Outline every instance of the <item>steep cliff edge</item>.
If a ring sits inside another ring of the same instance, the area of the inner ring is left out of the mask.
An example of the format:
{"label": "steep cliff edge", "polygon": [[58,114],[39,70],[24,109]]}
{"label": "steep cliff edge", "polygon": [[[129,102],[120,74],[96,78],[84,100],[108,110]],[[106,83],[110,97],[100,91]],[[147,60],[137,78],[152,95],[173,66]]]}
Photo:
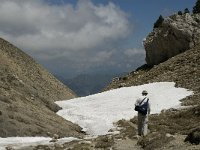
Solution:
{"label": "steep cliff edge", "polygon": [[149,66],[157,65],[158,64],[165,61],[170,58],[193,47],[200,41],[200,14],[193,14],[191,15],[188,13],[180,15],[176,14],[165,18],[162,22],[159,27],[155,28],[154,29],[147,37],[144,41],[144,45],[146,52],[146,61]]}
{"label": "steep cliff edge", "polygon": [[55,78],[42,67],[38,64],[29,56],[8,42],[0,38],[0,137],[15,136],[23,136],[46,135],[47,132],[56,133],[64,136],[68,136],[72,135],[77,136],[81,135],[80,132],[81,129],[77,126],[67,121],[55,114],[60,108],[54,103],[54,101],[66,99],[70,99],[76,97],[74,93]]}

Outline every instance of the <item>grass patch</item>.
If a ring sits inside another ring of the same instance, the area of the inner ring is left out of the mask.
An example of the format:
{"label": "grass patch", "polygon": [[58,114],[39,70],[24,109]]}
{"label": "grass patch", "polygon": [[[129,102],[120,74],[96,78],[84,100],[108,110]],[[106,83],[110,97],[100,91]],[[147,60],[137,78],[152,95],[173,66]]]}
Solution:
{"label": "grass patch", "polygon": [[121,128],[120,132],[123,138],[127,137],[131,139],[134,139],[137,134],[137,130],[133,123],[130,121],[125,120],[121,120],[117,122],[118,127],[122,127]]}
{"label": "grass patch", "polygon": [[104,135],[106,136],[99,136],[95,141],[95,148],[100,148],[105,149],[110,147],[114,144],[114,140],[113,137],[111,137]]}
{"label": "grass patch", "polygon": [[167,144],[175,138],[171,137],[167,137],[165,134],[157,133],[158,132],[149,134],[143,138],[139,139],[137,144],[139,145],[146,150],[150,150],[160,148]]}
{"label": "grass patch", "polygon": [[162,113],[159,115],[150,115],[149,120],[149,127],[150,131],[154,131],[162,133],[168,133],[173,134],[177,133],[182,134],[188,134],[188,132],[192,129],[196,128],[196,127],[200,126],[200,121],[199,123],[200,117],[200,106],[197,107],[179,111]]}

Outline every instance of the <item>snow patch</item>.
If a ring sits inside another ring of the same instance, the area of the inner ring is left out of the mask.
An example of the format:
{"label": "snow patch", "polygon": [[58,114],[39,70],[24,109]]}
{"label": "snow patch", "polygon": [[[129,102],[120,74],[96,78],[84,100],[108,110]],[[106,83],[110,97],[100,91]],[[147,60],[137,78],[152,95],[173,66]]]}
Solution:
{"label": "snow patch", "polygon": [[[49,137],[9,137],[7,138],[0,138],[0,150],[6,150],[5,148],[9,146],[10,147],[15,148],[13,149],[18,149],[24,147],[30,146],[45,145],[50,145],[54,143],[50,143],[50,139],[51,140],[53,139]],[[66,142],[70,142],[74,140],[78,140],[77,138],[71,137],[68,137],[59,139],[58,140],[56,143],[62,144]]]}
{"label": "snow patch", "polygon": [[160,113],[164,109],[168,109],[174,107],[180,106],[180,100],[188,96],[193,94],[193,92],[183,88],[176,88],[174,82],[160,82],[156,83],[152,83],[138,86],[126,87],[118,89],[108,91],[90,96],[72,99],[71,100],[59,101],[55,102],[62,108],[57,114],[70,121],[74,123],[78,124],[82,127],[84,131],[91,135],[103,135],[108,134],[108,131],[112,128],[114,128],[113,123],[119,120],[124,119],[130,119],[137,115],[137,113],[134,109],[134,105],[136,100],[140,97],[143,90],[147,90],[149,94],[148,95],[151,105],[151,113]]}

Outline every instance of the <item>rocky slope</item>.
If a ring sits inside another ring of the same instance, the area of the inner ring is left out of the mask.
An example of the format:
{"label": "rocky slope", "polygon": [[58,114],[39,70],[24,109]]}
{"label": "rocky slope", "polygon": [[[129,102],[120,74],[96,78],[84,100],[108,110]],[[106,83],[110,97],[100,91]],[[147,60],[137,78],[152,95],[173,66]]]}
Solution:
{"label": "rocky slope", "polygon": [[[80,149],[98,150],[103,149],[126,150],[142,150],[140,149],[150,150],[154,149],[161,150],[174,150],[193,149],[195,150],[200,149],[200,130],[200,99],[199,101],[200,94],[200,57],[199,28],[198,13],[196,18],[194,21],[195,15],[183,14],[183,16],[172,16],[163,22],[165,23],[159,29],[155,29],[147,38],[145,42],[145,46],[147,54],[147,64],[140,67],[137,70],[130,73],[128,75],[116,78],[103,90],[108,90],[125,86],[133,86],[156,82],[175,82],[177,87],[181,87],[192,90],[194,91],[194,95],[187,97],[182,100],[182,105],[189,106],[182,109],[176,109],[164,110],[159,114],[150,115],[149,120],[149,126],[150,132],[145,138],[137,138],[137,118],[135,117],[130,120],[119,120],[116,124],[120,133],[115,135],[110,135],[100,136],[95,139],[91,139],[63,144],[61,149],[65,149],[70,148],[75,150]],[[51,148],[56,149],[55,146]]]}
{"label": "rocky slope", "polygon": [[156,28],[149,34],[144,42],[144,46],[146,51],[146,60],[148,65],[151,66],[156,65],[167,60],[168,59],[195,46],[200,40],[200,14],[193,14],[191,15],[188,13],[180,15],[176,14],[165,18],[160,25]]}
{"label": "rocky slope", "polygon": [[[152,66],[154,67],[149,67],[148,65],[144,65],[139,68],[135,71],[134,71],[123,77],[120,77],[119,80],[115,80],[104,90],[108,90],[113,88],[117,88],[123,85],[126,86],[139,85],[154,82],[163,82],[167,81],[171,82],[176,82],[176,86],[178,86],[193,90],[195,93],[193,97],[195,97],[199,95],[200,87],[200,44],[197,45],[197,46],[169,59],[166,61],[157,65]],[[198,100],[195,101],[198,102]]]}
{"label": "rocky slope", "polygon": [[77,136],[81,135],[80,132],[81,129],[76,125],[75,125],[70,122],[66,121],[54,113],[60,109],[54,102],[55,101],[65,99],[70,99],[75,97],[75,94],[68,88],[61,83],[43,68],[38,64],[30,57],[19,49],[8,42],[0,38],[0,137],[15,136],[24,136],[45,135],[49,132],[67,136],[71,135]]}
{"label": "rocky slope", "polygon": [[[148,135],[144,138],[137,138],[137,119],[136,117],[129,120],[121,120],[116,123],[117,129],[121,133],[114,135],[110,135],[100,136],[96,138],[92,139],[84,139],[81,141],[75,141],[68,143],[60,145],[56,143],[53,145],[40,145],[36,147],[31,147],[25,148],[26,150],[45,149],[59,150],[63,149],[82,150],[80,149],[97,150],[107,149],[120,150],[142,150],[140,149],[150,150],[154,149],[161,150],[180,150],[191,149],[195,150],[200,149],[200,145],[195,145],[200,139],[200,99],[199,101],[200,93],[200,44],[196,43],[193,48],[189,48],[164,62],[149,68],[149,65],[145,65],[130,73],[128,75],[117,78],[116,77],[113,81],[105,90],[109,90],[115,88],[120,88],[126,86],[140,85],[153,82],[175,82],[176,86],[186,88],[194,91],[194,95],[188,97],[182,100],[182,104],[191,107],[186,107],[183,109],[178,110],[176,109],[165,110],[160,114],[150,115],[149,122],[149,127],[150,131]],[[185,142],[185,139],[190,142]],[[174,41],[172,39],[172,46]],[[191,144],[193,140],[194,144]]]}
{"label": "rocky slope", "polygon": [[[187,13],[182,15],[174,15],[166,18],[159,27],[154,29],[148,36],[144,42],[144,44],[146,51],[146,58],[147,64],[140,67],[135,71],[132,72],[125,76],[116,78],[111,83],[105,90],[109,90],[115,88],[120,88],[124,86],[133,86],[156,82],[175,82],[177,87],[182,87],[188,89],[193,90],[194,94],[182,100],[182,105],[189,106],[184,109],[176,110],[178,109],[164,110],[160,115],[150,115],[149,120],[149,125],[150,133],[144,138],[138,140],[135,137],[137,131],[136,129],[137,119],[136,117],[130,120],[119,121],[118,124],[121,128],[121,133],[124,137],[130,139],[133,143],[137,140],[137,144],[141,146],[142,148],[147,150],[152,149],[200,149],[200,127],[200,70],[200,14],[195,14],[191,15]],[[124,145],[128,145],[127,139],[121,141],[127,144]]]}
{"label": "rocky slope", "polygon": [[[181,87],[192,90],[194,91],[194,95],[188,97],[182,100],[182,105],[191,106],[181,110],[175,110],[175,109],[163,111],[160,115],[151,115],[149,120],[149,124],[150,134],[145,138],[137,142],[145,149],[196,149],[200,148],[200,145],[196,146],[193,146],[187,143],[184,143],[184,140],[189,133],[189,136],[186,141],[195,142],[200,142],[200,134],[199,130],[200,124],[200,99],[199,101],[200,93],[200,44],[196,44],[196,46],[182,53],[177,55],[158,65],[155,65],[152,67],[145,65],[141,67],[127,75],[118,79],[120,80],[115,80],[104,90],[107,90],[124,86],[142,85],[143,84],[155,82],[175,82],[177,87]],[[137,124],[137,120],[138,119],[134,118],[129,121],[125,121],[126,124],[129,123]],[[130,126],[127,127],[123,125],[124,131],[130,130]],[[123,133],[128,137],[129,132]],[[193,138],[189,137],[193,134]],[[195,136],[193,133],[195,130]]]}

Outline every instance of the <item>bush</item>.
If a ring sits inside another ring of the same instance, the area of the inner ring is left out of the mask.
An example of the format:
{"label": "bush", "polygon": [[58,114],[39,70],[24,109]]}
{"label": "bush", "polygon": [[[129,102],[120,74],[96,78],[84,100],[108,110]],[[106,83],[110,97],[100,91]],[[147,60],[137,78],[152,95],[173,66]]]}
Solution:
{"label": "bush", "polygon": [[161,16],[163,15],[160,15],[156,22],[154,24],[154,28],[159,28],[162,24],[164,20],[165,19]]}
{"label": "bush", "polygon": [[186,143],[188,141],[192,144],[196,144],[196,145],[200,144],[200,128],[197,128],[195,129],[189,133],[185,140]]}
{"label": "bush", "polygon": [[193,8],[193,13],[195,14],[200,13],[200,0],[197,0],[196,4]]}
{"label": "bush", "polygon": [[183,14],[182,11],[178,11],[178,15],[182,15]]}
{"label": "bush", "polygon": [[137,143],[139,145],[144,149],[146,150],[163,149],[163,147],[169,143],[171,143],[169,142],[175,139],[172,136],[168,137],[167,138],[166,134],[162,133],[158,133],[157,132],[149,134],[143,138],[139,139]]}
{"label": "bush", "polygon": [[184,13],[184,14],[189,13],[190,13],[189,9],[187,8],[185,8]]}
{"label": "bush", "polygon": [[124,77],[121,79],[126,80],[128,79],[128,77]]}

